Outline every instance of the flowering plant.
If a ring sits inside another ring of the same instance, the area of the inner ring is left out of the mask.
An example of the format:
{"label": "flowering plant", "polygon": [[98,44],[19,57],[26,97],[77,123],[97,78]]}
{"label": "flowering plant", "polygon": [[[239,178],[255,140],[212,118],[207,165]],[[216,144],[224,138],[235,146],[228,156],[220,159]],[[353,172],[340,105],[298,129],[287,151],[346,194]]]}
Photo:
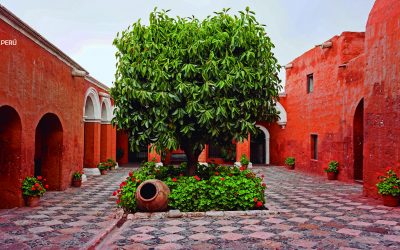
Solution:
{"label": "flowering plant", "polygon": [[73,176],[73,180],[81,180],[82,178],[82,173],[78,171],[74,172]]}
{"label": "flowering plant", "polygon": [[265,200],[264,193],[266,185],[263,181],[263,176],[258,176],[250,170],[242,169],[241,171],[238,167],[220,166],[215,164],[203,165],[198,165],[197,169],[194,176],[185,176],[182,172],[184,169],[184,165],[179,167],[169,166],[157,166],[151,162],[142,164],[140,169],[129,173],[129,176],[121,184],[118,190],[112,194],[117,197],[117,202],[118,206],[129,212],[136,212],[136,205],[135,194],[137,188],[141,182],[150,179],[158,179],[164,181],[171,191],[169,198],[169,207],[184,211],[234,210],[264,209]]}
{"label": "flowering plant", "polygon": [[106,160],[106,164],[107,162],[109,166],[113,169],[115,168],[117,164],[116,161],[115,161],[111,158],[110,158]]}
{"label": "flowering plant", "polygon": [[400,181],[398,177],[394,171],[389,167],[386,170],[386,175],[384,176],[379,176],[380,182],[375,185],[378,187],[378,193],[382,195],[389,195],[396,196],[400,195]]}
{"label": "flowering plant", "polygon": [[43,185],[42,180],[45,181],[47,180],[42,178],[44,177],[38,176],[36,177],[26,177],[23,182],[22,185],[22,187],[23,195],[28,196],[43,196],[46,191],[46,190],[48,187],[48,185]]}
{"label": "flowering plant", "polygon": [[337,173],[339,172],[338,165],[340,164],[336,161],[330,161],[327,169],[326,167],[324,170],[327,174],[328,173],[330,172]]}

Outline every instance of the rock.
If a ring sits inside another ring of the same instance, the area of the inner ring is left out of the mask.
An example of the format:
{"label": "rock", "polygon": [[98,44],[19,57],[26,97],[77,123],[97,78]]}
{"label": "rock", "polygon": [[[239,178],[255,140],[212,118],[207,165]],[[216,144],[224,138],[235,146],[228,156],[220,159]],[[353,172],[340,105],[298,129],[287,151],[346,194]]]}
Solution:
{"label": "rock", "polygon": [[167,217],[172,218],[180,218],[184,215],[179,211],[181,210],[170,210],[167,215]]}
{"label": "rock", "polygon": [[219,217],[224,216],[224,212],[222,211],[208,211],[207,213],[206,211],[206,216],[215,217]]}

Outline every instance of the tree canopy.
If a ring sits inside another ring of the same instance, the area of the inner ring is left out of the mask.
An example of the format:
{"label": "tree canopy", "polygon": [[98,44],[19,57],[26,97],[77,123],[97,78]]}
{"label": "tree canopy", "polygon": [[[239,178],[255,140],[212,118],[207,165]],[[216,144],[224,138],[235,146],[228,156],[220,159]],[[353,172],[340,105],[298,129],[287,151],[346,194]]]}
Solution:
{"label": "tree canopy", "polygon": [[130,136],[130,144],[135,150],[142,144],[151,144],[158,150],[182,148],[188,158],[189,166],[193,167],[206,144],[216,144],[223,145],[229,143],[233,140],[240,141],[247,139],[248,133],[256,131],[255,121],[273,121],[279,118],[275,106],[280,88],[278,74],[280,67],[272,51],[274,47],[264,28],[255,18],[255,13],[247,8],[236,15],[230,15],[227,9],[201,20],[194,17],[186,18],[168,16],[168,11],[155,10],[150,14],[149,25],[142,24],[140,20],[118,34],[113,43],[116,47],[117,67],[114,86],[110,90],[116,106],[114,122],[118,128],[127,131]]}

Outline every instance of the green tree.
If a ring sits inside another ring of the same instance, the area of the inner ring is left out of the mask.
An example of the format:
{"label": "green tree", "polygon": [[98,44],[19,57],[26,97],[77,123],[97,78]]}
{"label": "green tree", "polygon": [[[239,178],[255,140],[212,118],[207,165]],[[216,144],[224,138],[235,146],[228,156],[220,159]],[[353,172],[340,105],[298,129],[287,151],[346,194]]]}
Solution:
{"label": "green tree", "polygon": [[188,173],[193,174],[200,154],[206,144],[214,144],[225,145],[233,140],[241,141],[247,138],[249,132],[256,132],[255,122],[259,120],[274,122],[278,116],[275,106],[280,88],[278,74],[280,67],[272,51],[274,47],[263,26],[256,21],[255,14],[247,8],[236,15],[228,15],[229,8],[201,20],[193,18],[169,17],[167,11],[155,11],[150,14],[150,21],[148,25],[141,24],[140,20],[118,35],[113,43],[117,49],[117,62],[116,79],[111,91],[116,107],[114,123],[120,128],[129,133],[131,147],[137,150],[140,144],[152,144],[157,151],[180,148],[184,151],[188,159]]}

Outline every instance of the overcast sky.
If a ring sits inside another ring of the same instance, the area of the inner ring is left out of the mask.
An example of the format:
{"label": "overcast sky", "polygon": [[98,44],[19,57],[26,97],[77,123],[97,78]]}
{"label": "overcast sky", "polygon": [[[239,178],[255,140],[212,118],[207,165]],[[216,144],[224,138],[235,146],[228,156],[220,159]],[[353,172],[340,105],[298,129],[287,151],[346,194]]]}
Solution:
{"label": "overcast sky", "polygon": [[[281,65],[286,64],[314,46],[344,31],[365,31],[366,20],[375,0],[213,0],[95,0],[0,0],[0,3],[6,7],[85,68],[94,77],[110,87],[114,80],[115,66],[115,50],[111,43],[118,32],[140,19],[147,23],[149,14],[155,7],[162,9],[171,9],[171,15],[176,15],[184,17],[194,15],[201,19],[225,7],[230,7],[232,14],[248,6],[254,11],[259,22],[267,25],[266,30],[276,47],[274,51]],[[281,76],[285,75],[283,70]]]}

